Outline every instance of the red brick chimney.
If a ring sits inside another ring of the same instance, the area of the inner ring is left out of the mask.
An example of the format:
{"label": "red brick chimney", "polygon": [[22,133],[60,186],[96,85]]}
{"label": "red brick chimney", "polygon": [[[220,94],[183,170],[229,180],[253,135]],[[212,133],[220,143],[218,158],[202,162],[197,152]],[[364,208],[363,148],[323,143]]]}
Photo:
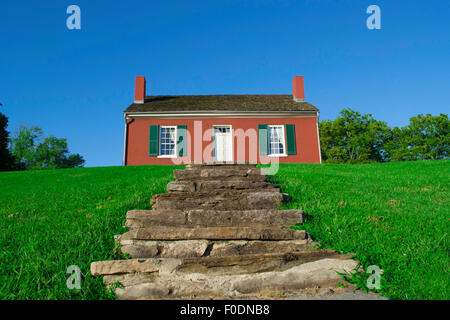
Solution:
{"label": "red brick chimney", "polygon": [[144,76],[136,76],[135,81],[135,96],[134,103],[140,104],[144,103],[146,92],[146,81]]}
{"label": "red brick chimney", "polygon": [[304,86],[304,77],[302,76],[295,76],[293,80],[293,97],[294,101],[299,102],[303,102],[305,101]]}

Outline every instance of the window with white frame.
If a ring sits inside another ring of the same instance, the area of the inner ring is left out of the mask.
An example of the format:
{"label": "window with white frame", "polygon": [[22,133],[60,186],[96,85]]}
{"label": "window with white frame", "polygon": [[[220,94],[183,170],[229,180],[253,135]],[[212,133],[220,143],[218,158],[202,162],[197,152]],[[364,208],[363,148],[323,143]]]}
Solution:
{"label": "window with white frame", "polygon": [[268,148],[269,146],[268,154],[271,155],[285,155],[285,143],[284,130],[284,126],[280,125],[274,125],[272,126],[268,126]]}
{"label": "window with white frame", "polygon": [[159,155],[162,156],[171,156],[175,157],[176,155],[176,126],[160,126],[159,149]]}

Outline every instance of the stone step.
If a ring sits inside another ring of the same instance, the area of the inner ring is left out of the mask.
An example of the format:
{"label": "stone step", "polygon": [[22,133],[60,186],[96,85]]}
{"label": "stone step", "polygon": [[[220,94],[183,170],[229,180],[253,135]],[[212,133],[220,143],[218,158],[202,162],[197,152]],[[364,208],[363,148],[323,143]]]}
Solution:
{"label": "stone step", "polygon": [[168,241],[146,240],[127,240],[118,238],[118,241],[121,247],[121,251],[128,254],[133,258],[186,258],[207,256],[216,257],[230,256],[252,254],[260,254],[277,253],[282,254],[310,250],[317,246],[311,239],[297,240],[271,241],[249,240],[216,241],[206,240],[188,240]]}
{"label": "stone step", "polygon": [[256,190],[261,191],[269,189],[272,191],[279,191],[279,186],[263,181],[256,181],[248,179],[238,179],[234,178],[230,179],[225,178],[218,180],[217,179],[211,180],[203,180],[199,179],[190,181],[190,180],[173,181],[168,183],[167,188],[169,192],[177,191],[182,192],[207,192],[213,190],[221,189],[234,190]]}
{"label": "stone step", "polygon": [[204,168],[219,168],[228,169],[243,168],[247,169],[256,168],[256,164],[254,163],[240,163],[220,162],[207,162],[205,163],[198,164],[194,163],[190,163],[185,165],[185,170],[197,169]]}
{"label": "stone step", "polygon": [[210,240],[285,240],[308,239],[308,234],[303,230],[294,230],[287,228],[258,226],[250,227],[197,227],[193,228],[187,227],[153,226],[153,227],[133,229],[125,233],[121,236],[121,240],[203,240],[201,239]]}
{"label": "stone step", "polygon": [[188,163],[185,165],[186,171],[192,168],[207,167],[205,168],[214,167],[233,167],[231,168],[241,167],[256,168],[256,163],[254,162],[244,162],[224,161],[210,161],[208,162],[196,163],[194,162]]}
{"label": "stone step", "polygon": [[154,226],[201,226],[205,227],[232,226],[236,227],[254,225],[267,226],[288,226],[303,223],[303,211],[299,210],[256,209],[252,210],[219,210],[197,209],[188,210],[161,209],[157,210],[132,210],[127,212],[126,227],[133,229]]}
{"label": "stone step", "polygon": [[282,271],[297,265],[326,258],[345,259],[349,259],[351,255],[340,255],[334,250],[327,249],[323,250],[312,250],[282,254],[278,253],[266,254],[252,254],[232,256],[214,257],[172,258],[157,258],[114,260],[101,261],[92,263],[90,268],[92,275],[112,275],[128,273],[158,273],[158,275],[168,274],[193,273],[201,273],[205,275],[231,275],[262,272],[273,271]]}
{"label": "stone step", "polygon": [[[338,258],[326,258],[296,265],[276,271],[236,274],[205,273],[204,265],[197,265],[201,272],[170,272],[177,269],[177,262],[164,270],[169,272],[155,272],[161,267],[144,260],[140,262],[136,262],[134,266],[136,273],[107,275],[103,278],[106,284],[111,284],[117,282],[121,283],[124,287],[115,289],[115,293],[119,299],[190,299],[208,298],[225,299],[237,299],[249,296],[279,298],[288,292],[301,293],[304,289],[320,287],[336,287],[338,283],[342,282],[342,278],[337,272],[350,272],[357,267],[357,262],[342,256]],[[110,266],[103,268],[91,265],[91,273],[96,274],[106,274],[114,268]],[[116,270],[120,270],[120,266],[115,266]]]}
{"label": "stone step", "polygon": [[262,173],[261,169],[257,168],[250,168],[234,167],[224,168],[213,166],[209,167],[193,168],[189,170],[174,170],[173,173],[176,180],[187,180],[210,179],[219,179],[235,177],[236,178],[248,180],[263,181],[266,179],[266,175]]}
{"label": "stone step", "polygon": [[154,209],[177,209],[181,210],[196,209],[204,209],[206,208],[220,210],[235,210],[239,209],[243,210],[256,209],[275,209],[279,207],[281,203],[287,201],[288,197],[284,194],[278,192],[268,191],[250,191],[246,192],[240,191],[222,191],[214,190],[210,192],[187,193],[185,192],[174,192],[162,194],[157,194],[152,197],[150,203]]}
{"label": "stone step", "polygon": [[350,259],[350,255],[340,255],[333,250],[320,250],[305,230],[292,230],[288,226],[303,222],[303,212],[299,210],[277,210],[281,203],[288,200],[288,195],[280,193],[278,186],[266,182],[265,171],[259,169],[253,164],[237,165],[215,164],[187,165],[185,170],[174,170],[175,181],[169,183],[167,187],[169,193],[152,196],[151,203],[154,210],[134,210],[127,213],[126,225],[130,231],[115,237],[121,251],[130,255],[132,259],[124,260],[95,262],[91,264],[91,274],[104,276],[103,280],[106,285],[121,284],[121,288],[114,287],[118,299],[270,299],[289,296],[293,297],[307,295],[313,290],[335,288],[342,277],[337,272],[351,271],[357,267],[357,262]]}
{"label": "stone step", "polygon": [[216,241],[211,245],[209,255],[212,256],[223,256],[252,254],[273,253],[279,253],[281,254],[310,250],[319,246],[312,241],[313,240],[309,239],[290,240],[268,241],[255,240],[253,241],[238,240],[226,241]]}

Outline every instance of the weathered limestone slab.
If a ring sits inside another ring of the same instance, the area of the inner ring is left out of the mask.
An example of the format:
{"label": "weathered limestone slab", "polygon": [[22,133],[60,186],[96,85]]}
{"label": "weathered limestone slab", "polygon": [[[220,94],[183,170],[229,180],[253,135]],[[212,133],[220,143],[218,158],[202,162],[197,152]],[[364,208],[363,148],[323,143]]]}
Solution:
{"label": "weathered limestone slab", "polygon": [[274,241],[250,241],[242,240],[220,241],[214,241],[209,255],[212,256],[227,256],[234,255],[253,254],[276,253],[284,254],[285,253],[303,251],[310,249],[314,247],[314,242],[310,239],[303,240],[296,240]]}
{"label": "weathered limestone slab", "polygon": [[209,210],[191,210],[187,211],[187,225],[208,226],[247,226],[251,225],[254,226],[258,225],[265,226],[289,226],[303,222],[303,211],[299,210],[254,209],[252,210],[231,210],[227,211]]}
{"label": "weathered limestone slab", "polygon": [[251,227],[200,227],[196,228],[178,227],[154,226],[154,227],[134,229],[120,236],[122,240],[199,240],[203,239],[210,240],[283,240],[306,239],[308,234],[303,230],[294,230],[287,228],[257,226]]}
{"label": "weathered limestone slab", "polygon": [[303,222],[303,211],[299,210],[253,209],[255,210],[218,210],[200,209],[194,210],[162,209],[156,210],[132,210],[127,212],[126,226],[131,229],[154,226],[237,226],[259,225],[272,226],[289,226]]}
{"label": "weathered limestone slab", "polygon": [[195,163],[190,163],[185,165],[185,170],[197,169],[204,168],[204,169],[213,168],[233,169],[237,168],[248,169],[256,168],[256,163],[237,163],[223,162],[219,162],[213,161],[215,162],[207,162],[199,164]]}
{"label": "weathered limestone slab", "polygon": [[182,259],[182,263],[175,268],[174,272],[181,273],[201,273],[205,275],[230,275],[272,271],[279,271],[287,269],[293,266],[326,258],[349,258],[349,256],[341,256],[333,250],[312,250],[306,251],[282,254],[277,253],[267,254],[255,254],[215,257],[191,258]]}
{"label": "weathered limestone slab", "polygon": [[97,275],[101,274],[106,275],[130,273],[151,273],[158,272],[159,274],[178,273],[199,273],[213,275],[241,274],[270,271],[278,271],[287,269],[293,266],[314,261],[320,260],[325,258],[348,259],[349,255],[339,255],[333,250],[311,250],[299,252],[282,254],[277,253],[269,254],[254,254],[233,256],[213,257],[177,258],[154,258],[140,259],[114,260],[92,263],[91,268],[92,274]]}
{"label": "weathered limestone slab", "polygon": [[310,250],[315,246],[314,242],[308,238],[304,240],[269,241],[251,240],[239,240],[221,241],[199,240],[158,241],[152,240],[120,240],[121,247],[121,251],[128,254],[133,258],[154,258],[158,257],[165,258],[183,258],[209,256],[214,257],[251,254],[262,254],[277,253],[282,254]]}
{"label": "weathered limestone slab", "polygon": [[188,170],[174,170],[174,176],[176,180],[186,180],[209,179],[213,179],[235,177],[239,177],[254,180],[264,181],[266,176],[262,173],[261,169],[256,168],[234,167],[228,167],[212,166],[209,167],[192,168]]}
{"label": "weathered limestone slab", "polygon": [[121,243],[125,242],[127,244],[122,244],[120,249],[122,253],[128,254],[133,258],[142,258],[155,257],[159,257],[161,253],[161,247],[158,243],[158,241],[152,241],[130,240],[125,240]]}
{"label": "weathered limestone slab", "polygon": [[209,208],[219,210],[234,210],[239,209],[243,210],[254,209],[274,209],[278,208],[285,198],[280,192],[266,191],[250,191],[246,192],[228,191],[218,191],[217,190],[207,193],[194,193],[176,192],[154,195],[151,200],[152,207],[159,209],[176,209],[181,210]]}
{"label": "weathered limestone slab", "polygon": [[131,240],[121,240],[120,242],[122,246],[120,250],[124,253],[128,253],[132,258],[149,258],[153,257],[170,258],[177,258],[200,257],[206,254],[211,242],[207,240],[187,240],[175,241]]}
{"label": "weathered limestone slab", "polygon": [[280,288],[287,289],[312,287],[313,286],[336,285],[342,278],[335,272],[349,272],[357,267],[357,262],[350,259],[339,259],[328,258],[297,266],[281,272],[272,272],[262,273],[255,276],[241,277],[230,285],[232,289],[242,293],[250,293],[259,291],[270,288]]}
{"label": "weathered limestone slab", "polygon": [[154,281],[158,278],[158,273],[151,272],[153,273],[130,273],[120,274],[104,275],[103,279],[103,283],[108,287],[118,282],[119,283],[124,286],[131,286],[143,283],[149,283]]}
{"label": "weathered limestone slab", "polygon": [[143,272],[145,273],[158,272],[160,268],[160,260],[154,259],[128,259],[124,260],[113,260],[94,262],[91,264],[90,269],[92,275],[120,274],[134,272]]}
{"label": "weathered limestone slab", "polygon": [[278,186],[268,183],[264,181],[255,181],[247,179],[233,179],[202,180],[191,180],[173,181],[168,183],[167,188],[169,192],[177,191],[182,192],[207,192],[211,190],[223,189],[234,190],[244,190],[248,189],[257,190],[274,189],[279,191]]}
{"label": "weathered limestone slab", "polygon": [[[161,299],[168,298],[171,292],[171,289],[168,285],[167,281],[162,280],[161,278],[157,278],[152,282],[147,282],[141,283],[134,285],[115,289],[115,293],[118,299],[123,300],[140,300]],[[180,285],[189,285],[185,280],[183,284],[180,281]]]}
{"label": "weathered limestone slab", "polygon": [[127,212],[126,227],[132,229],[149,226],[159,225],[172,226],[176,226],[185,225],[187,221],[186,213],[182,210],[174,209],[164,209],[162,210],[131,210]]}
{"label": "weathered limestone slab", "polygon": [[348,259],[340,259],[328,258],[295,266],[286,270],[234,275],[211,275],[199,273],[187,273],[163,274],[152,282],[128,286],[120,288],[115,291],[119,299],[190,299],[211,297],[230,298],[238,299],[250,294],[257,294],[266,298],[274,295],[281,296],[288,290],[299,290],[314,286],[333,287],[342,279],[336,272],[352,271],[357,265],[356,261]]}

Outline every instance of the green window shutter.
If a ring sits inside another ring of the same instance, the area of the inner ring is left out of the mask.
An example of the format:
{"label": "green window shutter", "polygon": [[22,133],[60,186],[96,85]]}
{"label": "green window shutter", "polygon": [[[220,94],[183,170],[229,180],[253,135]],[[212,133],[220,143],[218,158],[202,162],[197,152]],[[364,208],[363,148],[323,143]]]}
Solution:
{"label": "green window shutter", "polygon": [[149,134],[149,156],[158,156],[159,142],[159,126],[157,125],[150,125]]}
{"label": "green window shutter", "polygon": [[186,156],[187,154],[187,126],[185,125],[178,125],[177,128],[177,148],[178,156]]}
{"label": "green window shutter", "polygon": [[267,125],[265,124],[258,124],[258,132],[259,150],[259,154],[262,155],[267,155],[268,153],[268,132]]}
{"label": "green window shutter", "polygon": [[286,124],[285,127],[286,134],[287,148],[287,154],[290,155],[295,155],[296,153],[296,146],[295,129],[295,125],[293,124]]}

